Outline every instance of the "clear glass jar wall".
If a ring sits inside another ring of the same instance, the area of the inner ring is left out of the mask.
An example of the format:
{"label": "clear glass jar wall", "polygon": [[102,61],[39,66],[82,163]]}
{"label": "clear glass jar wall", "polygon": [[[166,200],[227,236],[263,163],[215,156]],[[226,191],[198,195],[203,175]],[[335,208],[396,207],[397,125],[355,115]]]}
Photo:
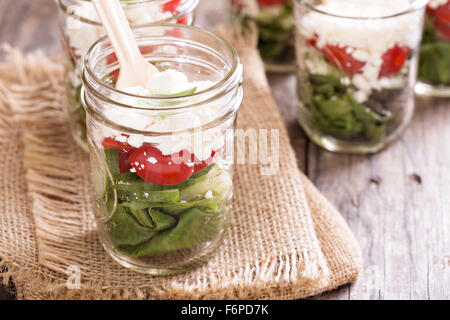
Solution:
{"label": "clear glass jar wall", "polygon": [[431,0],[427,6],[425,21],[424,32],[420,51],[419,68],[419,80],[416,86],[416,93],[422,95],[429,95],[443,97],[450,97],[450,0]]}
{"label": "clear glass jar wall", "polygon": [[[234,126],[236,113],[242,101],[242,68],[235,50],[226,42],[209,32],[193,27],[175,27],[167,25],[139,28],[134,30],[139,45],[154,48],[145,54],[146,58],[160,69],[160,77],[166,77],[176,73],[178,81],[170,81],[171,90],[181,92],[168,95],[156,94],[142,96],[115,90],[113,85],[117,75],[118,63],[108,60],[113,50],[106,39],[96,43],[87,55],[83,79],[82,102],[86,110],[88,139],[90,152],[94,207],[100,239],[106,250],[117,262],[136,271],[155,275],[177,273],[197,265],[205,260],[220,245],[231,207],[232,191],[231,161],[227,156],[227,151],[233,148]],[[159,77],[155,83],[156,87],[165,84]],[[175,71],[182,72],[189,81],[185,80]],[[173,89],[174,83],[181,87]]]}
{"label": "clear glass jar wall", "polygon": [[241,24],[245,30],[248,26],[249,22],[254,22],[258,28],[259,36],[258,47],[261,55],[265,62],[266,70],[274,72],[293,72],[295,69],[295,59],[293,35],[294,29],[293,4],[293,0],[231,0],[232,18],[233,22]]}
{"label": "clear glass jar wall", "polygon": [[417,53],[421,37],[425,0],[374,0],[358,2],[347,0],[296,0],[295,10],[296,28],[296,40],[299,123],[314,142],[331,151],[353,153],[372,153],[378,151],[400,136],[412,118],[414,107],[414,98],[413,87],[415,83],[417,70]]}
{"label": "clear glass jar wall", "polygon": [[[86,119],[85,113],[80,103],[81,75],[84,57],[91,45],[105,33],[92,2],[88,0],[57,0],[59,8],[62,43],[66,58],[66,77],[70,126],[75,140],[83,149],[87,150],[86,137]],[[133,27],[145,26],[154,23],[163,22],[192,25],[194,19],[194,12],[199,0],[156,0],[122,1],[125,14]],[[140,50],[144,53],[150,49],[142,46]],[[112,53],[109,61],[113,61],[117,58]]]}

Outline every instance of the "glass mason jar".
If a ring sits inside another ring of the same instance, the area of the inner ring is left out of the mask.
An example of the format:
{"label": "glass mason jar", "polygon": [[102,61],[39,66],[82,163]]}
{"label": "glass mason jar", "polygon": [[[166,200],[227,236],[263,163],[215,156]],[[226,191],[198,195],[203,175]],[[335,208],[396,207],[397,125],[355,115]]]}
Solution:
{"label": "glass mason jar", "polygon": [[267,71],[285,73],[295,71],[295,57],[293,35],[294,29],[293,0],[231,0],[232,22],[241,24],[245,30],[249,22],[254,22],[257,27],[259,35],[258,46],[261,56],[264,60]]}
{"label": "glass mason jar", "polygon": [[352,153],[375,153],[400,136],[412,118],[414,107],[414,95],[413,88],[416,79],[418,46],[421,38],[425,0],[370,0],[365,1],[339,0],[296,0],[295,13],[296,24],[297,84],[299,122],[309,137],[317,144],[330,151]]}
{"label": "glass mason jar", "polygon": [[[83,149],[87,151],[86,134],[86,116],[80,102],[81,76],[84,56],[93,43],[105,34],[93,4],[90,0],[56,0],[59,8],[59,16],[63,50],[65,53],[66,61],[65,65],[68,102],[68,108],[71,131],[75,140]],[[162,22],[192,25],[194,19],[194,12],[199,0],[121,0],[126,15],[133,28]],[[112,54],[108,59],[115,60],[116,56]],[[144,47],[140,49],[144,52],[148,49]]]}
{"label": "glass mason jar", "polygon": [[157,275],[177,273],[203,262],[218,246],[222,239],[231,207],[232,193],[231,159],[229,155],[233,148],[235,117],[243,99],[242,80],[242,67],[236,52],[226,41],[207,31],[193,27],[175,27],[168,24],[134,29],[138,45],[152,49],[145,52],[145,58],[159,68],[161,76],[181,72],[188,78],[191,89],[187,89],[179,73],[176,81],[164,81],[160,78],[152,83],[161,89],[170,88],[174,94],[154,94],[143,96],[136,87],[127,92],[115,90],[114,83],[118,74],[118,64],[108,58],[113,51],[108,40],[103,38],[91,48],[86,57],[81,99],[87,115],[87,128],[95,213],[100,240],[111,257],[122,265],[140,272]]}
{"label": "glass mason jar", "polygon": [[415,88],[418,95],[430,95],[440,97],[450,97],[450,0],[430,0],[427,6],[424,30],[420,52],[418,76],[419,80]]}

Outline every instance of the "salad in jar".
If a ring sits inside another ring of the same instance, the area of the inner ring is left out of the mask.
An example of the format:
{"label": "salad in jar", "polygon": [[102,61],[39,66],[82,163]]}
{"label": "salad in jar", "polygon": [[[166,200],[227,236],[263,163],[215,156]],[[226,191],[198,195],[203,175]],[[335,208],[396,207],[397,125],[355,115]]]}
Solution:
{"label": "salad in jar", "polygon": [[421,38],[421,30],[425,1],[412,1],[407,0],[387,1],[328,0],[324,2],[311,0],[297,0],[296,11],[297,38],[296,42],[298,65],[297,77],[298,81],[299,122],[311,139],[330,151],[357,153],[369,153],[378,151],[399,136],[411,119],[414,108],[414,99],[412,89],[415,82],[417,49]]}
{"label": "salad in jar", "polygon": [[[59,8],[62,44],[67,61],[65,65],[68,102],[68,108],[71,130],[75,141],[87,151],[86,136],[86,116],[80,102],[81,78],[84,57],[92,44],[105,34],[105,32],[92,2],[87,0],[57,0]],[[133,28],[159,22],[182,24],[192,24],[194,19],[194,10],[200,0],[145,0],[141,1],[129,0],[120,0],[127,18]],[[141,46],[141,51],[145,54],[149,49]],[[110,56],[111,62],[115,61],[115,55]]]}
{"label": "salad in jar", "polygon": [[254,22],[258,30],[259,37],[258,40],[258,49],[266,65],[267,71],[282,72],[290,72],[294,70],[295,60],[293,34],[294,29],[293,4],[293,0],[231,0],[232,14],[233,19],[242,25],[244,32],[250,22]]}
{"label": "salad in jar", "polygon": [[[105,46],[106,39],[94,45],[87,57],[83,79],[82,104],[86,110],[94,206],[100,240],[111,257],[121,264],[136,271],[155,275],[177,273],[203,262],[219,245],[225,232],[232,199],[232,186],[231,163],[227,156],[227,150],[233,150],[233,133],[236,113],[242,101],[242,70],[235,51],[222,40],[207,32],[196,28],[174,28],[178,33],[177,37],[170,36],[173,29],[166,25],[136,29],[138,45],[150,45],[155,50],[144,56],[160,70],[142,86],[128,87],[119,91],[114,88],[118,73],[117,61],[111,65],[108,58],[112,50]],[[178,54],[172,54],[175,47]],[[222,52],[220,58],[216,52]]]}
{"label": "salad in jar", "polygon": [[419,82],[416,87],[416,93],[421,94],[428,94],[440,96],[450,97],[450,0],[432,0],[427,4],[423,38],[420,50],[419,69]]}

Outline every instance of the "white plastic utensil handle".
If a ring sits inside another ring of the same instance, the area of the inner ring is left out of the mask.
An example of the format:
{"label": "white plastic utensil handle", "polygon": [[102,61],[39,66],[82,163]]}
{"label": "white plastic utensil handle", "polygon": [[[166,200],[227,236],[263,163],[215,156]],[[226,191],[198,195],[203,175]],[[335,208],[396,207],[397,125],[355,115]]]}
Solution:
{"label": "white plastic utensil handle", "polygon": [[129,86],[143,85],[154,73],[158,72],[157,68],[146,61],[143,57],[140,52],[132,31],[124,12],[120,4],[119,0],[93,0],[96,9],[114,48],[121,68],[119,78],[116,85],[118,89]]}

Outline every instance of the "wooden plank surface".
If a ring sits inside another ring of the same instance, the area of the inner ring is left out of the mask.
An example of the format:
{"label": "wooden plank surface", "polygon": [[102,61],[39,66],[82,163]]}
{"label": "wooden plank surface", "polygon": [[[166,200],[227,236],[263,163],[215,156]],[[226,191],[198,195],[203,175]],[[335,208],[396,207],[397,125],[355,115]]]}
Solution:
{"label": "wooden plank surface", "polygon": [[[361,245],[364,261],[364,268],[358,282],[323,295],[318,299],[450,299],[450,144],[450,100],[417,100],[417,111],[410,127],[399,141],[385,151],[373,156],[356,156],[338,155],[324,151],[308,141],[304,136],[296,120],[295,76],[270,75],[269,79],[281,113],[289,132],[291,142],[297,155],[299,167],[304,170],[321,191],[339,208]],[[41,49],[48,54],[59,53],[57,9],[53,0],[0,0],[0,43],[6,42],[25,51]],[[201,0],[197,21],[199,25],[210,27],[216,23],[226,21],[226,0]]]}

